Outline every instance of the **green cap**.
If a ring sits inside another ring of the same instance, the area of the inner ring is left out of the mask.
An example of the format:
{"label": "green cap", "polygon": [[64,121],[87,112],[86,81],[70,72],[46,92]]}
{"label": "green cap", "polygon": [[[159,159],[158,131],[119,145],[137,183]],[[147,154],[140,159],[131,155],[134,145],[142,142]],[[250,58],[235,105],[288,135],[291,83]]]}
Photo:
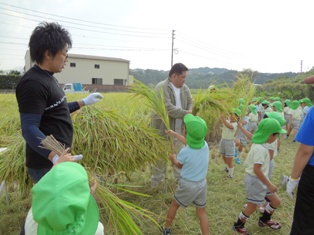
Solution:
{"label": "green cap", "polygon": [[99,220],[99,211],[98,206],[94,198],[91,194],[86,171],[80,164],[72,162],[63,162],[53,167],[32,189],[32,212],[34,220],[38,223],[37,234],[46,235],[53,235],[88,234],[95,234]]}
{"label": "green cap", "polygon": [[246,101],[242,98],[239,98],[238,100],[239,104],[244,104],[245,102]]}
{"label": "green cap", "polygon": [[244,112],[244,104],[240,104],[238,107],[239,110],[240,108],[241,114],[243,110]]}
{"label": "green cap", "polygon": [[259,99],[258,97],[254,97],[252,100],[252,102],[256,102],[260,100]]}
{"label": "green cap", "polygon": [[266,114],[268,118],[273,118],[277,120],[281,126],[284,126],[286,124],[286,120],[284,118],[281,113],[277,112],[265,112],[265,114]]}
{"label": "green cap", "polygon": [[275,102],[276,101],[280,101],[280,98],[278,97],[274,97]]}
{"label": "green cap", "polygon": [[205,141],[204,138],[206,137],[208,129],[205,121],[201,118],[197,116],[195,116],[191,114],[186,114],[184,117],[184,121],[186,128],[187,133],[186,138],[187,144],[190,148],[197,149],[201,149],[204,145]]}
{"label": "green cap", "polygon": [[250,111],[254,114],[257,114],[256,107],[254,104],[250,104],[249,107]]}
{"label": "green cap", "polygon": [[287,99],[283,102],[289,107],[290,107],[291,101],[288,99]]}
{"label": "green cap", "polygon": [[272,103],[271,106],[275,106],[277,112],[282,112],[282,103],[280,101],[276,101]]}
{"label": "green cap", "polygon": [[311,107],[312,106],[311,101],[310,99],[306,97],[307,98],[305,98],[301,100],[302,104],[304,101],[308,107]]}
{"label": "green cap", "polygon": [[239,117],[241,117],[242,113],[242,111],[238,108],[233,108],[233,113],[234,113]]}
{"label": "green cap", "polygon": [[300,102],[297,100],[293,100],[295,101],[292,101],[290,107],[292,108],[290,109],[296,110],[299,106]]}
{"label": "green cap", "polygon": [[281,126],[277,120],[273,118],[266,118],[261,120],[256,131],[254,133],[252,137],[252,143],[261,144],[262,144],[266,143],[271,134],[277,133],[284,134],[286,133],[286,130],[282,129]]}
{"label": "green cap", "polygon": [[270,103],[270,102],[266,100],[263,100],[262,103],[262,105],[268,105],[269,107]]}

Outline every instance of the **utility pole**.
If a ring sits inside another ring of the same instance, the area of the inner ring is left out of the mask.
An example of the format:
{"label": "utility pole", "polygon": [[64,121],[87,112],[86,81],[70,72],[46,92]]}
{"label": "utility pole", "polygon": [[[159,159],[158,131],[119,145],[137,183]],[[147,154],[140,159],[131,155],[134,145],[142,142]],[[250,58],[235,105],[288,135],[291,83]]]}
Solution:
{"label": "utility pole", "polygon": [[172,30],[172,42],[171,57],[171,68],[173,65],[173,60],[174,46],[174,41],[175,37],[174,39],[175,33],[174,34],[175,30]]}
{"label": "utility pole", "polygon": [[302,70],[303,60],[301,60],[301,71],[300,71],[302,74]]}

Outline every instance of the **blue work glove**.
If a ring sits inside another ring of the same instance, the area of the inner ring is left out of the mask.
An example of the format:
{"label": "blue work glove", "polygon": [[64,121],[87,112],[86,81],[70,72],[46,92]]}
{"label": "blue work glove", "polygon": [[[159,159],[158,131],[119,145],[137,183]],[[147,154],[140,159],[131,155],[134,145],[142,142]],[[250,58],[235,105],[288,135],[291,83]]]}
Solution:
{"label": "blue work glove", "polygon": [[82,100],[82,101],[84,104],[85,105],[90,105],[95,103],[101,100],[104,97],[99,93],[93,93],[91,94]]}

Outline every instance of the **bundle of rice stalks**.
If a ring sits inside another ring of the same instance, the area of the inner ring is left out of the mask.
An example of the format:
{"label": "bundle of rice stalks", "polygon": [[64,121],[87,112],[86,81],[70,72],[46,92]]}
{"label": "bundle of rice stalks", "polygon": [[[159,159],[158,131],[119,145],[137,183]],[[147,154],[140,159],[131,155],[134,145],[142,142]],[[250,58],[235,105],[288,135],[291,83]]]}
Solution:
{"label": "bundle of rice stalks", "polygon": [[[143,196],[148,196],[129,190],[125,189],[124,186],[115,185],[111,185],[103,181],[97,184],[97,188],[96,192],[97,198],[101,205],[105,213],[104,217],[105,217],[109,224],[104,227],[110,228],[116,232],[113,234],[142,234],[138,226],[133,219],[139,220],[142,218],[146,218],[150,220],[157,226],[157,222],[152,218],[152,213],[129,202],[127,202],[117,197],[110,189],[114,187],[132,194]],[[65,152],[65,146],[59,142],[51,135],[41,141],[43,148],[51,150],[55,152],[60,155]],[[90,185],[94,185],[93,184],[95,180],[100,181],[95,175],[94,169],[90,167],[86,167],[87,173],[88,171]]]}
{"label": "bundle of rice stalks", "polygon": [[[237,78],[232,87],[226,86],[222,88],[205,90],[200,90],[194,97],[194,103],[192,111],[194,115],[198,115],[207,121],[208,127],[211,128],[218,120],[221,115],[228,116],[232,109],[239,106],[239,98],[244,98],[246,103],[246,107],[248,102],[251,101],[255,93],[255,86],[252,84],[248,75],[239,74],[236,78]],[[245,112],[242,112],[242,118],[245,114]]]}
{"label": "bundle of rice stalks", "polygon": [[236,77],[237,77],[237,80],[234,82],[233,87],[233,91],[236,95],[237,97],[235,101],[236,101],[236,103],[234,107],[238,107],[239,103],[238,102],[239,98],[243,98],[244,100],[243,108],[241,118],[245,117],[246,112],[245,108],[246,109],[248,105],[252,100],[255,95],[256,89],[256,88],[253,83],[252,83],[250,78],[247,74],[243,74],[239,73]]}
{"label": "bundle of rice stalks", "polygon": [[228,115],[232,109],[232,102],[235,98],[235,94],[233,93],[232,89],[228,88],[220,88],[213,90],[199,90],[194,97],[194,102],[193,106],[192,113],[201,117],[206,121],[209,129],[213,127],[221,115]]}
{"label": "bundle of rice stalks", "polygon": [[[153,230],[153,226],[160,227],[154,218],[153,219],[154,214],[145,209],[135,205],[134,204],[121,199],[111,192],[111,186],[107,185],[100,184],[97,188],[96,193],[98,199],[103,207],[104,213],[104,218],[108,225],[106,226],[107,234],[119,234],[132,235],[136,234],[139,235],[143,234],[137,224],[141,224],[144,219],[151,221],[150,225]],[[133,194],[138,194],[135,192],[129,192]],[[145,195],[138,195],[141,196],[147,196]],[[158,230],[157,228],[154,230]]]}
{"label": "bundle of rice stalks", "polygon": [[25,165],[25,146],[26,144],[21,134],[19,134],[11,137],[15,140],[9,145],[8,144],[8,149],[0,154],[0,182],[5,181],[7,185],[17,186],[22,195],[26,194],[30,189],[32,187],[33,183],[27,172],[27,169]]}
{"label": "bundle of rice stalks", "polygon": [[111,110],[106,111],[102,111],[92,106],[88,106],[73,115],[74,135],[72,152],[76,154],[83,154],[84,157],[82,162],[86,167],[90,167],[92,171],[99,175],[105,175],[123,172],[128,175],[149,165],[159,159],[165,159],[168,155],[169,147],[168,149],[166,140],[158,135],[155,130],[139,123],[132,122],[132,120],[125,120],[122,116]]}
{"label": "bundle of rice stalks", "polygon": [[135,95],[139,95],[146,98],[147,99],[147,103],[145,103],[163,122],[168,130],[170,129],[170,126],[168,114],[166,108],[164,104],[164,96],[163,91],[162,89],[158,90],[155,90],[155,88],[147,86],[139,81],[138,80],[134,80],[134,84],[130,87],[129,91],[135,93]]}
{"label": "bundle of rice stalks", "polygon": [[39,147],[50,150],[59,155],[60,156],[64,153],[65,149],[65,145],[56,140],[54,136],[52,135],[48,135],[50,136],[46,136],[46,138],[42,139],[41,142],[42,146],[39,146]]}
{"label": "bundle of rice stalks", "polygon": [[[134,93],[136,97],[137,96],[140,96],[146,99],[145,103],[154,114],[156,114],[159,119],[163,122],[167,130],[170,130],[170,123],[168,113],[164,103],[164,96],[162,88],[158,89],[158,90],[153,87],[149,86],[147,86],[139,81],[135,79],[133,84],[129,89],[129,91]],[[173,143],[173,138],[171,135],[169,138],[170,142],[170,147],[172,153],[174,148]]]}
{"label": "bundle of rice stalks", "polygon": [[[1,115],[0,128],[0,136],[3,137],[3,136],[6,137],[14,135],[20,130],[20,120],[18,116],[16,115],[10,116],[12,115],[3,115],[2,117]],[[6,144],[6,142],[11,142],[8,140],[6,140],[4,144]]]}

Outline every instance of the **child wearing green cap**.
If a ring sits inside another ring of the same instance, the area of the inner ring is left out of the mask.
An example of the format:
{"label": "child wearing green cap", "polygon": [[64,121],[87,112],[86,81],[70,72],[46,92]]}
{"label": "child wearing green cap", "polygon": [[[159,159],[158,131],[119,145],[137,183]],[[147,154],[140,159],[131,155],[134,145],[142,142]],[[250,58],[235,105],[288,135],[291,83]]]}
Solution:
{"label": "child wearing green cap", "polygon": [[261,106],[262,104],[261,113],[261,118],[262,120],[265,114],[265,112],[269,112],[273,110],[272,109],[270,106],[270,102],[266,100],[264,100],[263,102],[262,100]]}
{"label": "child wearing green cap", "polygon": [[228,174],[228,178],[233,178],[234,170],[233,159],[235,155],[235,137],[237,130],[237,123],[239,119],[238,115],[234,110],[232,114],[231,112],[228,120],[224,117],[220,118],[223,125],[222,128],[222,136],[219,145],[219,150],[225,164],[226,165],[225,170]]}
{"label": "child wearing green cap", "polygon": [[245,235],[249,234],[247,230],[244,226],[251,214],[255,212],[257,205],[262,204],[266,196],[269,200],[271,202],[266,205],[264,213],[259,219],[258,224],[262,227],[268,226],[272,229],[277,230],[281,228],[281,224],[272,220],[271,217],[278,206],[280,205],[281,201],[276,193],[277,189],[275,185],[268,178],[270,158],[269,150],[265,144],[274,142],[280,133],[286,133],[277,120],[273,118],[265,118],[259,123],[258,128],[252,137],[252,145],[244,164],[246,173],[244,184],[245,184],[247,206],[240,213],[237,220],[234,224],[234,230],[240,234]]}
{"label": "child wearing green cap", "polygon": [[[284,108],[283,110],[284,114],[284,118],[286,121],[286,128],[284,128],[288,131],[290,126],[291,112],[291,107],[290,109],[291,101],[288,99],[287,98],[284,102]],[[287,138],[287,136],[284,137]]]}
{"label": "child wearing green cap", "polygon": [[311,100],[310,99],[306,97],[307,98],[302,99],[300,102],[303,107],[303,111],[304,119],[309,110],[312,106]]}
{"label": "child wearing green cap", "polygon": [[256,110],[256,106],[254,104],[250,104],[249,107],[249,129],[248,129],[252,134],[256,131],[258,123],[258,117],[259,119],[258,114]]}
{"label": "child wearing green cap", "polygon": [[[235,141],[236,149],[236,155],[235,153],[236,158],[235,160],[237,164],[241,164],[241,158],[243,150],[243,149],[247,144],[247,138],[243,132],[243,131],[238,128],[237,131],[238,134],[237,135]],[[246,112],[244,116],[238,123],[241,123],[242,127],[246,130],[248,129],[249,118],[247,113],[246,110],[247,109],[242,108],[243,112]],[[238,117],[242,116],[242,112],[239,112]]]}
{"label": "child wearing green cap", "polygon": [[[278,138],[272,143],[267,143],[266,145],[270,155],[269,171],[268,176],[269,180],[271,177],[275,166],[274,159],[278,153],[278,139],[280,138]],[[285,120],[280,113],[276,112],[266,112],[263,118],[272,118],[277,120],[281,126],[284,126],[286,122]],[[243,130],[243,126],[240,124],[239,123],[238,127],[241,131],[242,129],[247,138],[251,140],[252,138],[252,134],[249,132],[245,130]],[[261,203],[258,207],[259,211],[263,213],[266,205],[262,204]],[[267,202],[267,197],[266,200]]]}
{"label": "child wearing green cap", "polygon": [[181,177],[178,182],[178,186],[176,190],[168,212],[163,233],[165,235],[171,234],[170,226],[176,215],[176,213],[180,206],[184,208],[188,207],[189,204],[193,203],[196,207],[196,213],[200,222],[200,227],[203,235],[209,235],[209,225],[206,213],[207,185],[206,177],[209,163],[209,148],[207,142],[203,139],[206,137],[208,129],[205,121],[201,118],[197,116],[193,116],[191,113],[184,116],[184,123],[186,127],[186,140],[187,146],[181,149],[177,156],[174,154],[170,154],[169,158],[174,165],[181,169],[180,173]]}
{"label": "child wearing green cap", "polygon": [[94,185],[89,187],[88,176],[85,170],[80,164],[73,162],[64,162],[74,157],[69,154],[62,154],[51,170],[45,175],[41,179],[32,189],[32,208],[30,209],[25,222],[25,235],[31,235],[38,234],[43,235],[47,234],[52,235],[64,234],[63,235],[79,234],[104,235],[104,230],[103,225],[99,221],[99,211],[97,203],[92,194],[96,189],[96,180]]}
{"label": "child wearing green cap", "polygon": [[302,109],[299,105],[299,101],[298,100],[294,100],[293,102],[292,100],[290,107],[291,107],[290,124],[288,131],[287,129],[287,133],[286,137],[288,138],[290,134],[293,136],[293,142],[295,142],[294,137],[299,129],[301,123],[302,115]]}

